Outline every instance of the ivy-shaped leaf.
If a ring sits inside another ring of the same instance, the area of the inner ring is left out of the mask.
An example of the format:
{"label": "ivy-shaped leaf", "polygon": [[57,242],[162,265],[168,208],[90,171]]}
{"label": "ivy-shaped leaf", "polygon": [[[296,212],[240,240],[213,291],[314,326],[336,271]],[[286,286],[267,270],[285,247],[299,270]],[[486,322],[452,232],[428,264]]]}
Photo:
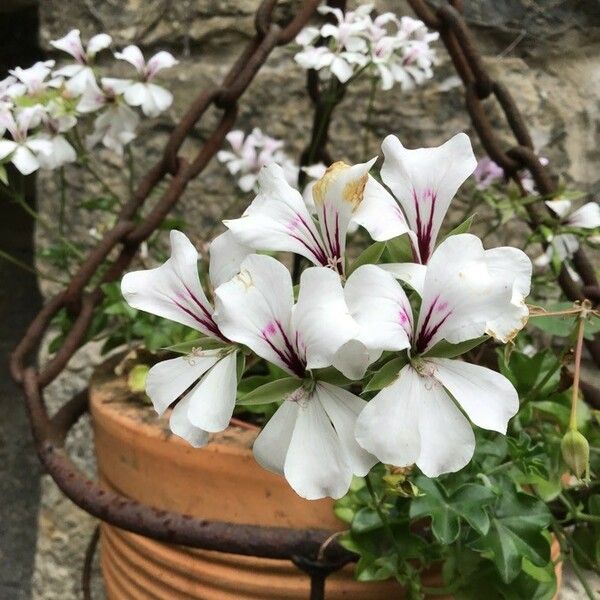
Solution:
{"label": "ivy-shaped leaf", "polygon": [[408,358],[405,356],[401,356],[392,359],[386,363],[377,371],[375,373],[364,388],[362,392],[378,391],[389,385],[397,378],[400,371],[408,362]]}
{"label": "ivy-shaped leaf", "polygon": [[257,404],[267,404],[281,401],[286,396],[303,386],[303,382],[299,379],[294,377],[287,377],[285,378],[276,380],[263,385],[240,397],[237,401],[237,405],[243,406]]}
{"label": "ivy-shaped leaf", "polygon": [[529,495],[508,490],[504,490],[491,514],[490,528],[487,534],[473,543],[472,547],[481,552],[491,551],[493,555],[493,561],[504,583],[510,583],[521,573],[523,560],[525,557],[534,565],[541,567],[546,566],[550,558],[550,544],[542,532],[549,526],[551,519],[550,512],[544,503]]}
{"label": "ivy-shaped leaf", "polygon": [[411,502],[410,513],[411,520],[430,516],[432,521],[432,530],[435,537],[443,544],[450,544],[456,540],[460,533],[460,524],[462,518],[481,535],[485,535],[488,531],[490,523],[485,507],[491,505],[495,499],[493,492],[485,486],[476,484],[465,484],[449,495],[440,484],[426,477],[418,477],[415,483],[423,495],[416,498]]}

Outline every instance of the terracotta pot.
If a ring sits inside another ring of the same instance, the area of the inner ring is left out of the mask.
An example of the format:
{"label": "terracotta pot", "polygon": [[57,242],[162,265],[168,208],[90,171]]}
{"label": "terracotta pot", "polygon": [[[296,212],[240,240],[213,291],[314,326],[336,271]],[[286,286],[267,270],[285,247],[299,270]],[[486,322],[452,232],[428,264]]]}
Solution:
{"label": "terracotta pot", "polygon": [[[158,418],[152,409],[131,398],[123,378],[115,378],[111,369],[103,368],[96,373],[90,387],[90,404],[94,427],[99,476],[103,484],[123,494],[155,507],[222,521],[260,525],[341,530],[346,526],[334,517],[331,500],[307,501],[297,496],[283,479],[263,469],[254,460],[250,449],[257,430],[232,426],[223,433],[214,435],[209,444],[201,450],[194,449],[168,431],[168,417]],[[309,579],[289,561],[265,559],[185,548],[151,540],[106,524],[101,525],[101,565],[109,600],[293,600],[305,600],[309,594]],[[353,580],[353,564],[327,578],[326,600],[399,600],[405,596],[402,589],[396,582],[362,583]],[[433,572],[425,584],[439,586],[439,576]]]}

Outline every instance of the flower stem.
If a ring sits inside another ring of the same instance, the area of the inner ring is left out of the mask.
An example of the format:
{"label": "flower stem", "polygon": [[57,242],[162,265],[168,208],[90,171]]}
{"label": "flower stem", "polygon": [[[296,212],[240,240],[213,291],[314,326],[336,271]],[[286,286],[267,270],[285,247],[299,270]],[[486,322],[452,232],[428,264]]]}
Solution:
{"label": "flower stem", "polygon": [[59,234],[63,236],[64,228],[64,223],[66,203],[66,182],[65,171],[64,167],[60,167],[58,174],[60,193],[59,223]]}
{"label": "flower stem", "polygon": [[571,409],[569,427],[572,430],[577,430],[577,410],[579,386],[583,343],[584,333],[585,319],[587,315],[585,310],[579,315],[577,333],[577,338],[575,350],[575,360],[573,381],[572,390]]}
{"label": "flower stem", "polygon": [[365,481],[367,489],[373,501],[375,509],[392,543],[399,555],[401,554],[403,550],[400,545],[394,534],[390,523],[385,513],[381,507],[381,500],[377,497],[368,473],[365,477]]}

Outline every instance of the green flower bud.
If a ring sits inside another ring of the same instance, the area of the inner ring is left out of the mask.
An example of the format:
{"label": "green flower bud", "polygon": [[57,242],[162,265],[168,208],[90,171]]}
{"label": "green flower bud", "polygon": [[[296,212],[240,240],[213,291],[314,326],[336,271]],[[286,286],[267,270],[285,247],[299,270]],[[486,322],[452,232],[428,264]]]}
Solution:
{"label": "green flower bud", "polygon": [[149,369],[148,365],[142,364],[137,364],[130,371],[127,378],[127,384],[130,391],[135,394],[143,393],[145,389],[146,380]]}
{"label": "green flower bud", "polygon": [[561,441],[561,450],[563,458],[565,462],[575,476],[581,478],[587,472],[590,452],[588,440],[577,430],[569,430],[564,436]]}

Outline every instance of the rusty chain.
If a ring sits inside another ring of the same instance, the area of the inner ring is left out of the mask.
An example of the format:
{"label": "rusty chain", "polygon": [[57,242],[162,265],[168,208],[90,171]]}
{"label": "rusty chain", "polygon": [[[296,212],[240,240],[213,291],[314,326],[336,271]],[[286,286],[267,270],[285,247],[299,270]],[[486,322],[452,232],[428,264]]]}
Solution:
{"label": "rusty chain", "polygon": [[[238,101],[274,48],[291,42],[316,10],[320,0],[306,0],[290,22],[282,28],[271,18],[278,0],[263,0],[255,15],[255,33],[218,88],[200,93],[171,134],[160,159],[145,175],[119,214],[115,225],[89,254],[66,289],[49,300],[34,319],[10,358],[11,375],[23,388],[34,440],[40,459],[62,491],[79,506],[94,516],[124,529],[163,541],[207,549],[271,558],[288,558],[310,574],[313,588],[311,598],[323,598],[324,577],[356,557],[335,543],[328,545],[327,560],[314,562],[319,548],[332,532],[317,530],[304,531],[206,521],[149,507],[104,488],[78,471],[64,451],[64,440],[70,428],[87,409],[87,391],[79,392],[50,419],[43,398],[43,389],[60,374],[84,340],[95,310],[102,300],[101,284],[118,278],[132,261],[141,243],[153,233],[184,192],[190,180],[199,175],[218,150],[236,121]],[[452,0],[437,7],[423,0],[408,0],[415,12],[430,28],[438,31],[465,86],[467,109],[485,150],[505,171],[508,176],[518,180],[517,172],[525,168],[530,171],[539,190],[544,196],[556,192],[556,183],[536,155],[524,120],[507,88],[489,76],[462,15],[462,1]],[[563,267],[558,282],[570,300],[599,299],[600,291],[593,267],[581,248],[574,257],[574,265],[584,284],[580,287]],[[52,319],[63,308],[75,320],[61,347],[40,370],[26,362],[37,350]],[[193,159],[188,161],[177,153],[210,106],[222,111],[220,120]],[[512,149],[504,150],[482,101],[492,96],[498,101],[517,143]],[[158,184],[168,179],[167,189],[140,223],[134,219]],[[308,72],[308,91],[317,112],[323,109],[315,72]],[[531,227],[535,229],[547,219],[539,205],[528,203],[526,207]],[[92,290],[87,289],[98,270],[116,248],[118,255]],[[587,345],[595,361],[600,365],[600,340],[598,336]],[[312,151],[318,158],[326,158],[326,134]],[[332,0],[330,4],[344,8],[343,0]]]}

